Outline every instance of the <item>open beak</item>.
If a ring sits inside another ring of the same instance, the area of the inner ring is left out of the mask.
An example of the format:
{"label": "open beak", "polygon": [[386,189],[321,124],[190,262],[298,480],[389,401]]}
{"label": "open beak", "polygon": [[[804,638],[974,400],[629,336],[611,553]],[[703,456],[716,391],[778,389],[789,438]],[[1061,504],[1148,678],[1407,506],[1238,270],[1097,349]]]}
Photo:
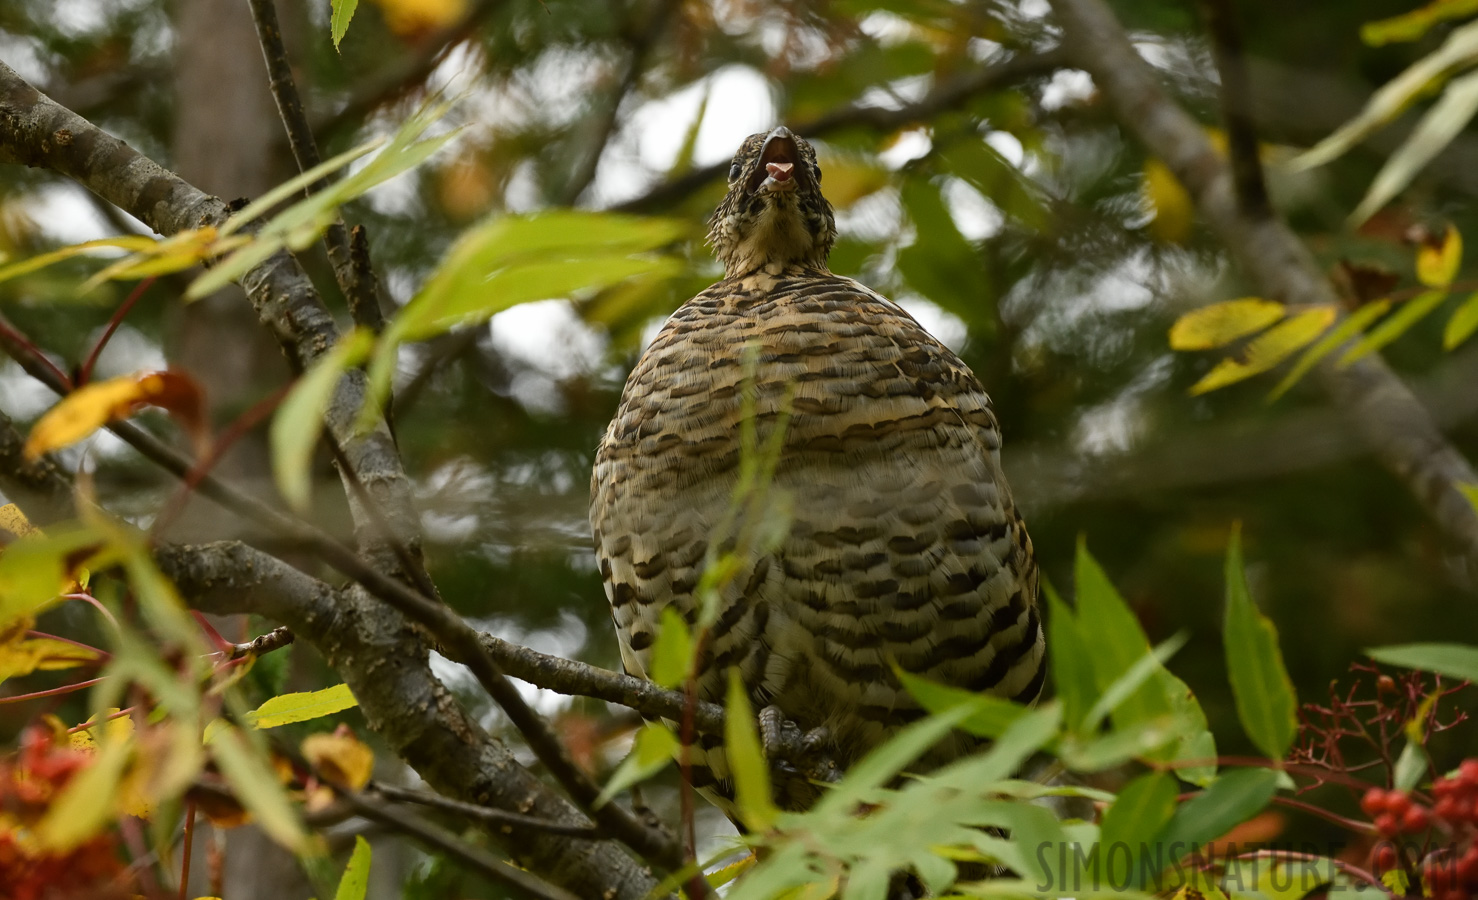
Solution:
{"label": "open beak", "polygon": [[762,147],[759,165],[751,177],[748,186],[749,193],[787,192],[796,190],[795,174],[800,160],[799,151],[793,135],[786,126],[779,126],[768,135]]}

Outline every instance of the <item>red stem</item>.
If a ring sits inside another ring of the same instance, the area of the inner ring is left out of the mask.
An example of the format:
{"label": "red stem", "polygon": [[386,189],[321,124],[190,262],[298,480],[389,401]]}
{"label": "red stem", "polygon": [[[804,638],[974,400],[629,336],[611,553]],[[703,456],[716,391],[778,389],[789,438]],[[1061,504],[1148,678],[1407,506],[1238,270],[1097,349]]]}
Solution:
{"label": "red stem", "polygon": [[106,680],[105,676],[52,689],[7,697],[0,698],[0,705],[10,704],[30,700],[65,694],[84,689]]}
{"label": "red stem", "polygon": [[190,871],[195,817],[195,806],[194,801],[187,801],[185,817],[182,854],[183,852],[182,867],[179,886],[179,900],[187,900],[188,895],[187,891]]}
{"label": "red stem", "polygon": [[35,630],[28,630],[27,636],[59,642],[98,654],[100,662],[111,659],[111,654],[98,648],[67,638]]}
{"label": "red stem", "polygon": [[0,321],[0,334],[8,341],[12,343],[38,363],[50,371],[58,381],[64,385],[69,391],[73,389],[73,384],[71,378],[59,368],[33,343],[21,333],[4,321]]}
{"label": "red stem", "polygon": [[1376,834],[1376,830],[1372,824],[1341,816],[1309,803],[1286,797],[1274,796],[1273,803],[1310,813],[1347,829],[1353,832],[1365,834]]}
{"label": "red stem", "polygon": [[209,452],[196,463],[184,477],[179,488],[150,530],[151,535],[157,535],[177,518],[189,496],[204,477],[213,469],[229,448],[271,414],[281,403],[295,383],[290,381],[248,409],[225,427],[211,446]]}
{"label": "red stem", "polygon": [[113,314],[105,331],[96,343],[78,371],[77,386],[85,385],[90,381],[93,369],[99,356],[124,319],[141,297],[156,280],[158,276],[151,276],[138,283],[125,300]]}

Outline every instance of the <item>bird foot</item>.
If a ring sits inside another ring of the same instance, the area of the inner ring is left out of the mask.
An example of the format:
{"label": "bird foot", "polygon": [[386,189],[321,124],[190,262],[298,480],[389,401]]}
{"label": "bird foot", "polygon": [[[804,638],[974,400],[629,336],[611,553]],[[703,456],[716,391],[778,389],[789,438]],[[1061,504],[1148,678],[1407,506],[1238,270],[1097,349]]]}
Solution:
{"label": "bird foot", "polygon": [[830,731],[823,726],[805,732],[776,706],[771,705],[762,709],[758,716],[761,747],[771,765],[802,776],[813,781],[832,783],[840,780],[841,772],[829,755],[831,739]]}

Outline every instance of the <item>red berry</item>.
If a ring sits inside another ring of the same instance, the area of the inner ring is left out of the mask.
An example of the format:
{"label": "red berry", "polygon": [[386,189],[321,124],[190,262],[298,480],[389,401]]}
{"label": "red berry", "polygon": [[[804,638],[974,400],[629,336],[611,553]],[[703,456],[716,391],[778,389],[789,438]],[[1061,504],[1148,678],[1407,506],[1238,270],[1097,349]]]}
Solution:
{"label": "red berry", "polygon": [[1395,815],[1388,813],[1383,813],[1375,817],[1374,822],[1375,827],[1381,834],[1388,837],[1392,837],[1398,834],[1400,829],[1400,822]]}
{"label": "red berry", "polygon": [[1444,796],[1434,804],[1432,812],[1435,817],[1451,825],[1459,824],[1458,814],[1458,800],[1450,796]]}
{"label": "red berry", "polygon": [[1383,694],[1394,692],[1397,688],[1395,680],[1389,675],[1382,674],[1378,678],[1376,684],[1378,692]]}
{"label": "red berry", "polygon": [[1449,862],[1428,861],[1421,874],[1423,881],[1434,896],[1441,894],[1453,881],[1453,871]]}
{"label": "red berry", "polygon": [[1478,758],[1466,759],[1460,764],[1459,771],[1459,778],[1471,786],[1478,786]]}
{"label": "red berry", "polygon": [[1418,832],[1426,829],[1429,823],[1428,811],[1422,807],[1413,805],[1408,807],[1401,816],[1401,827],[1404,832]]}
{"label": "red berry", "polygon": [[1412,802],[1409,796],[1404,792],[1393,790],[1387,793],[1386,802],[1386,811],[1399,819],[1403,818],[1412,807]]}
{"label": "red berry", "polygon": [[1478,884],[1478,845],[1470,846],[1468,850],[1458,862],[1455,867],[1455,873],[1459,882],[1468,885]]}
{"label": "red berry", "polygon": [[1371,788],[1363,796],[1360,803],[1361,810],[1368,816],[1374,817],[1387,810],[1387,794],[1382,788]]}
{"label": "red berry", "polygon": [[1458,786],[1456,782],[1452,780],[1444,778],[1438,778],[1433,782],[1432,792],[1433,796],[1439,799],[1445,798],[1451,796],[1457,792]]}
{"label": "red berry", "polygon": [[1376,845],[1373,855],[1373,868],[1379,873],[1391,870],[1397,867],[1398,863],[1396,849],[1392,842],[1383,841]]}
{"label": "red berry", "polygon": [[1446,820],[1456,825],[1464,822],[1474,822],[1475,808],[1473,798],[1465,796],[1454,799],[1452,816]]}

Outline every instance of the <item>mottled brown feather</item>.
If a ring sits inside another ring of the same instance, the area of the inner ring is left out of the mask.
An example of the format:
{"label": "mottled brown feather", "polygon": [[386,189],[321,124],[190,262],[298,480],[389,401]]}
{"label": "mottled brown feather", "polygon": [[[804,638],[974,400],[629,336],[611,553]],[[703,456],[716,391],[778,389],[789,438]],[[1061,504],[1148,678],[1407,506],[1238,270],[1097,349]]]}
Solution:
{"label": "mottled brown feather", "polygon": [[[738,667],[757,707],[774,704],[802,729],[829,728],[834,760],[844,768],[921,712],[892,674],[891,664],[945,683],[1031,702],[1041,688],[1044,653],[1033,549],[999,466],[1000,433],[988,397],[971,370],[896,304],[824,266],[835,232],[810,145],[787,134],[799,173],[786,193],[759,191],[761,151],[771,133],[748,138],[736,157],[729,194],[715,215],[710,239],[729,274],[674,313],[630,374],[616,415],[600,444],[593,473],[591,516],[598,556],[627,669],[645,676],[661,610],[671,604],[691,620],[709,539],[730,506],[738,480],[745,346],[755,344],[754,411],[761,440],[791,412],[773,485],[792,499],[789,531],[771,553],[746,559],[726,589],[700,666],[699,696],[720,701],[728,667]],[[701,782],[727,778],[720,745],[709,740],[698,754]],[[782,804],[802,806],[815,792],[801,784],[776,786]],[[793,235],[799,227],[811,235],[779,252],[774,230]],[[963,738],[935,753],[935,762],[968,748]]]}

